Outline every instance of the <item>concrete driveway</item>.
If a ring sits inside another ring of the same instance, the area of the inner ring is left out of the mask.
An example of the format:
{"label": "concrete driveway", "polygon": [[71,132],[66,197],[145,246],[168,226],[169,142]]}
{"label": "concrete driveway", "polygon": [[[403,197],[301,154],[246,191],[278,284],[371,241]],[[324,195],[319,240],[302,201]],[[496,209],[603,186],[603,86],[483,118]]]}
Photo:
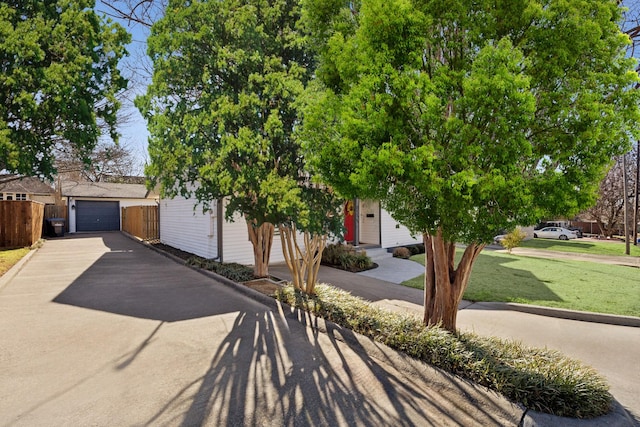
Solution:
{"label": "concrete driveway", "polygon": [[257,302],[228,287],[153,252],[118,233],[81,235],[48,241],[0,291],[0,426],[52,426],[85,425],[100,426],[295,425],[432,426],[451,425],[518,425],[523,410],[497,395],[457,380],[338,328],[328,327],[327,333],[319,333],[299,322],[306,319],[302,313],[285,313]]}

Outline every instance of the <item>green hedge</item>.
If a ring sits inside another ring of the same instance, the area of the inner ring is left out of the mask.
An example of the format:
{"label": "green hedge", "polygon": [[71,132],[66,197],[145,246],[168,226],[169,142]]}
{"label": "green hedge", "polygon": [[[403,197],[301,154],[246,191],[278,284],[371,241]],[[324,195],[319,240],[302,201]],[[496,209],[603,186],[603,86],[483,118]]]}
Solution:
{"label": "green hedge", "polygon": [[313,312],[317,315],[432,365],[501,393],[513,401],[521,403],[531,409],[560,416],[579,418],[590,418],[606,414],[611,409],[612,399],[605,379],[592,368],[552,350],[526,347],[519,343],[467,333],[453,334],[437,327],[426,328],[416,316],[395,313],[375,306],[346,292],[327,285],[318,285],[314,297],[295,290],[290,286],[279,291],[277,298],[290,305]]}

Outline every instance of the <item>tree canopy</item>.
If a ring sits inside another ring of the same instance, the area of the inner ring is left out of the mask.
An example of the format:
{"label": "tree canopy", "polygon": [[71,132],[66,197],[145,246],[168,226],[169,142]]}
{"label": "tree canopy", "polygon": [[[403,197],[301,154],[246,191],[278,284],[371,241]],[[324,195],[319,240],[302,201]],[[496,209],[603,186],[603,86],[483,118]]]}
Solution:
{"label": "tree canopy", "polygon": [[[590,0],[537,1],[517,0],[498,2],[462,0],[451,1],[369,0],[347,7],[333,0],[307,0],[307,26],[311,28],[321,61],[315,100],[306,111],[304,126],[307,148],[323,178],[345,196],[379,198],[393,217],[413,231],[423,233],[432,264],[427,263],[426,319],[429,323],[444,322],[447,328],[455,329],[455,310],[464,290],[474,257],[502,229],[531,224],[541,217],[576,214],[594,201],[599,183],[614,156],[628,149],[631,135],[637,134],[638,94],[630,89],[639,81],[632,60],[624,56],[629,39],[620,30],[621,11],[614,1]],[[457,271],[453,266],[454,242],[468,243],[467,251]],[[439,298],[447,299],[446,307],[434,303]],[[442,317],[445,311],[454,317]]]}
{"label": "tree canopy", "polygon": [[313,58],[303,47],[297,25],[301,8],[296,0],[268,1],[249,0],[241,2],[229,1],[194,1],[186,5],[180,1],[169,1],[166,16],[153,25],[148,42],[149,52],[154,64],[153,81],[146,94],[136,101],[148,122],[151,135],[149,143],[150,164],[145,173],[159,183],[165,195],[195,196],[206,208],[216,199],[227,197],[226,217],[231,219],[236,212],[246,218],[256,257],[256,274],[265,275],[267,270],[258,266],[267,262],[275,224],[290,223],[292,218],[303,224],[312,217],[302,195],[310,188],[299,146],[293,134],[298,122],[297,100],[313,73]]}
{"label": "tree canopy", "polygon": [[119,105],[114,95],[126,87],[126,80],[122,78],[117,67],[119,61],[126,53],[124,46],[131,39],[121,26],[99,17],[93,10],[94,0],[23,1],[0,1],[0,145],[0,169],[27,175],[50,177],[55,172],[54,151],[62,145],[68,145],[80,152],[90,152],[97,143],[100,133],[99,123],[104,123],[113,139],[118,139],[115,131],[116,115]]}

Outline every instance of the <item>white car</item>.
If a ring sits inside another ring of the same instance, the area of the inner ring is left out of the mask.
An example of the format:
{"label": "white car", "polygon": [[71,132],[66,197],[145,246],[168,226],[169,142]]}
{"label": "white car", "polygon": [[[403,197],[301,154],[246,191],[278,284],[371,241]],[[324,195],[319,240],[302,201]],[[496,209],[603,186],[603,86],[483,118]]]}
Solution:
{"label": "white car", "polygon": [[539,230],[534,230],[534,238],[544,238],[565,240],[574,239],[578,238],[577,232],[561,227],[546,227]]}

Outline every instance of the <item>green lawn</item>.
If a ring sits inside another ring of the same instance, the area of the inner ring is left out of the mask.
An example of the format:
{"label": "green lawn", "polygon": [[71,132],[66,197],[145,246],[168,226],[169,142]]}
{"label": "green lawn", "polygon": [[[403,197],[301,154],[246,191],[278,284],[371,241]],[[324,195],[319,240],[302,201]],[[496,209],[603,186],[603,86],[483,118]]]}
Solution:
{"label": "green lawn", "polygon": [[[590,262],[525,257],[485,250],[479,256],[474,266],[464,299],[475,301],[512,302],[593,312],[605,313],[640,317],[640,269],[629,267],[601,264]],[[402,283],[406,286],[423,289],[424,276],[419,277]],[[412,256],[413,260],[424,264],[424,254]],[[458,250],[457,259],[462,255]]]}
{"label": "green lawn", "polygon": [[[565,252],[592,254],[614,256],[625,256],[625,244],[617,240],[610,241],[606,240],[601,241],[580,239],[565,241],[550,239],[531,239],[522,242],[520,246],[526,248],[542,249],[547,250]],[[640,246],[630,245],[630,256],[640,256]]]}
{"label": "green lawn", "polygon": [[21,248],[19,249],[0,249],[0,277],[28,253],[31,250],[28,248]]}

